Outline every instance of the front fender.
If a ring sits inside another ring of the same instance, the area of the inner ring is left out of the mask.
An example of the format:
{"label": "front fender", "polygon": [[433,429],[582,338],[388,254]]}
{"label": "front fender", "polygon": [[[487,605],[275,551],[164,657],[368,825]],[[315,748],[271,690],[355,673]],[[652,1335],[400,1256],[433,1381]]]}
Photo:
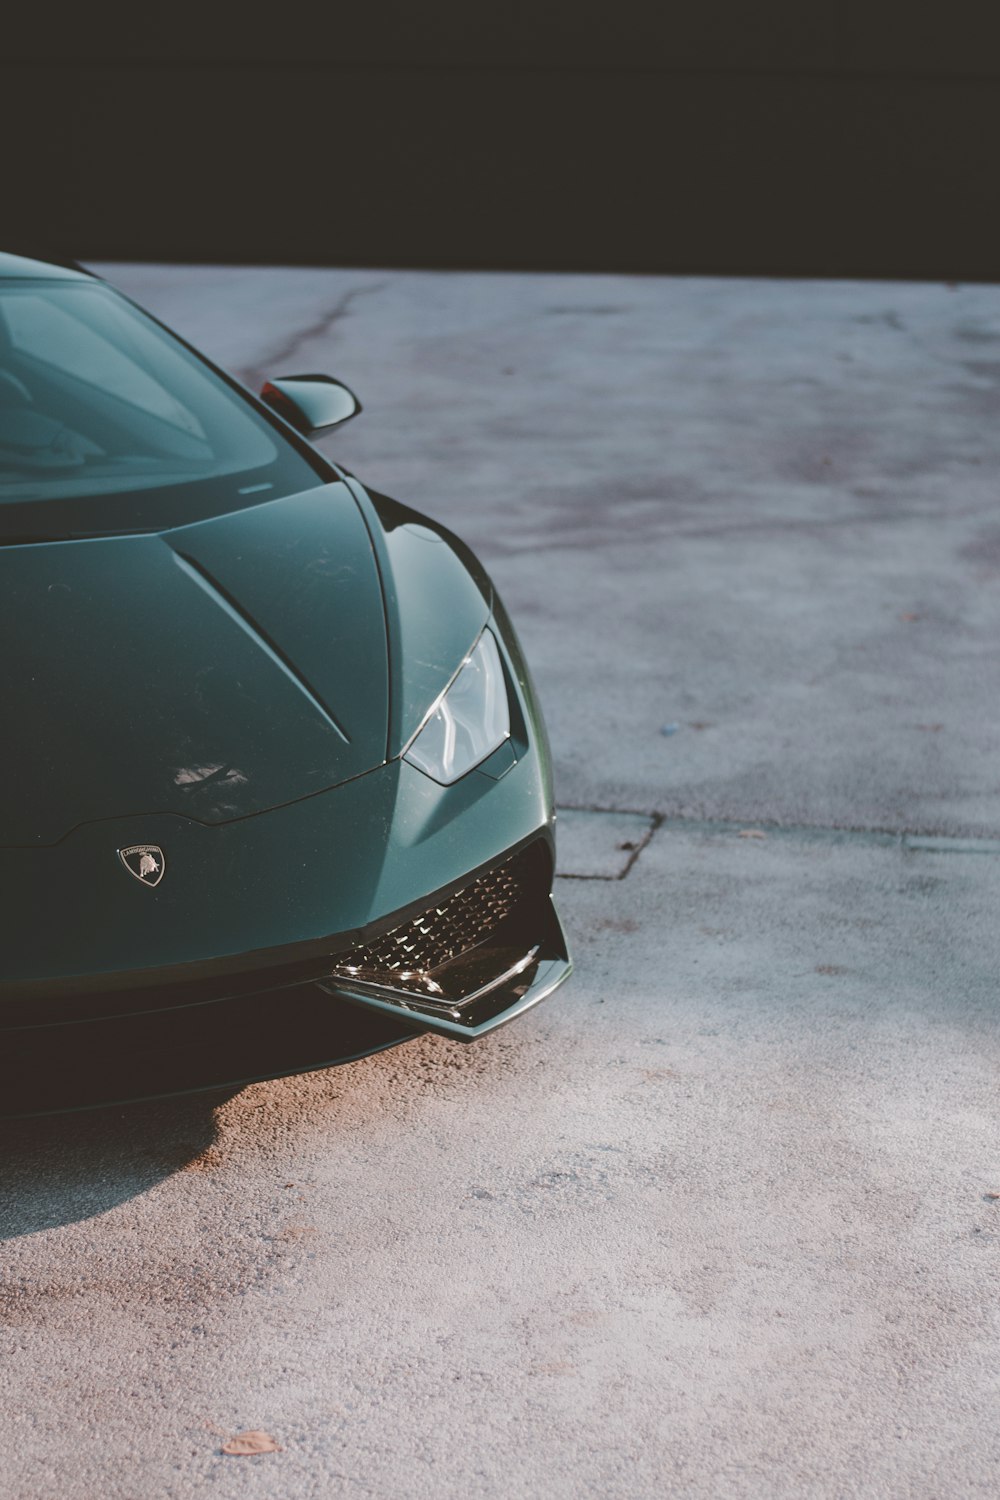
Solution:
{"label": "front fender", "polygon": [[419,728],[435,700],[447,686],[490,617],[494,596],[491,580],[473,553],[458,537],[433,520],[385,496],[368,492],[354,477],[345,475],[369,528],[382,583],[389,648],[390,703],[387,760],[399,755]]}

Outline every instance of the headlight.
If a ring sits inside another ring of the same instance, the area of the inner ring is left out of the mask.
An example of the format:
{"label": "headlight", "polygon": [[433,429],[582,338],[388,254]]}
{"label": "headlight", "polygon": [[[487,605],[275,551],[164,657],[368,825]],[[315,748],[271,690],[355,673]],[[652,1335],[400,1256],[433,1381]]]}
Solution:
{"label": "headlight", "polygon": [[506,686],[498,647],[490,630],[485,629],[463,665],[405,751],[404,758],[439,783],[449,786],[479,764],[510,736],[510,723]]}

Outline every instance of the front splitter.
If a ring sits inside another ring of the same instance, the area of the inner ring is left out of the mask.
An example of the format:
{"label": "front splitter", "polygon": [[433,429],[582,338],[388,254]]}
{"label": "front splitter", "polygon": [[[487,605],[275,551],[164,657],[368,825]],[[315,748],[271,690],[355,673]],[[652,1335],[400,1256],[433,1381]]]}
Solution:
{"label": "front splitter", "polygon": [[425,1028],[333,1000],[314,983],[288,989],[147,1013],[64,1025],[32,1026],[0,1032],[0,1118],[61,1113],[202,1091],[240,1087],[253,1082],[343,1064],[414,1038]]}

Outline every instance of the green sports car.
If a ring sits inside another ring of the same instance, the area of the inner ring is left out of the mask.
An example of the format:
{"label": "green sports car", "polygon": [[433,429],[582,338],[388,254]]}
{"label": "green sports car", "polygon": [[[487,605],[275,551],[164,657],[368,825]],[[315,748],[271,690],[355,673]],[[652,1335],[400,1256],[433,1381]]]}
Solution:
{"label": "green sports car", "polygon": [[71,265],[0,255],[0,626],[2,641],[0,860],[3,936],[0,953],[1,1113],[39,1112],[218,1086],[347,1061],[428,1031],[472,1041],[546,997],[571,972],[566,943],[552,902],[554,814],[547,738],[517,639],[487,574],[463,543],[434,521],[366,488],[307,442],[360,410],[348,388],[323,375],[274,378],[256,398],[97,277]]}

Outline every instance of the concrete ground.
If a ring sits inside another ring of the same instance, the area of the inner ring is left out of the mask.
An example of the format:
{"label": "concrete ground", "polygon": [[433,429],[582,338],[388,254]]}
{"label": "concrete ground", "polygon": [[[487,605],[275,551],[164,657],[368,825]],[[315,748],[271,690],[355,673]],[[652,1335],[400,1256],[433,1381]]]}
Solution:
{"label": "concrete ground", "polygon": [[[563,815],[558,901],[578,958],[574,981],[518,1023],[471,1047],[428,1038],[354,1065],[207,1097],[0,1126],[4,1198],[0,1228],[0,1492],[6,1497],[479,1497],[939,1497],[1000,1491],[1000,1136],[997,1113],[1000,850],[1000,288],[115,266],[112,279],[245,378],[319,369],[339,374],[360,392],[367,411],[329,449],[367,481],[447,521],[476,546],[494,573],[527,646],[550,722]],[[220,1452],[243,1429],[264,1429],[282,1451],[248,1458]]]}

